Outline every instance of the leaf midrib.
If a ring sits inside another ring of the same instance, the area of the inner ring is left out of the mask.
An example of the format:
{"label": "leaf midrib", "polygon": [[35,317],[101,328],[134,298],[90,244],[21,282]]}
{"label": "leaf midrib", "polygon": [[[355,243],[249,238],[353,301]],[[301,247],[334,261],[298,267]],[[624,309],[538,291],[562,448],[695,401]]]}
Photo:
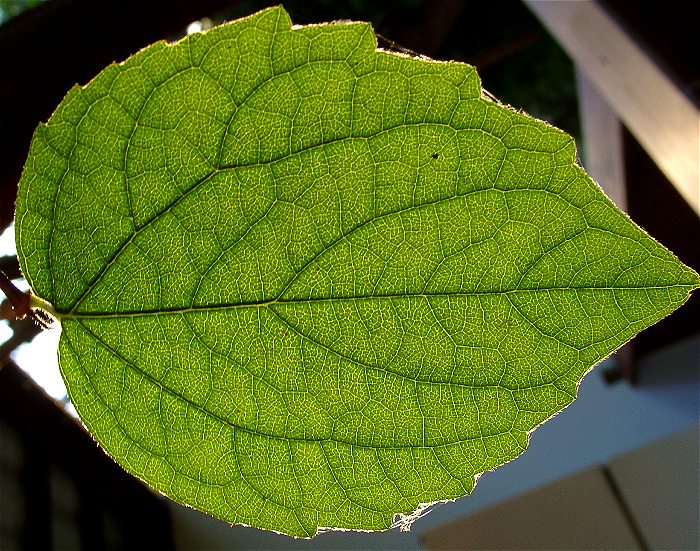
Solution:
{"label": "leaf midrib", "polygon": [[74,310],[65,314],[58,313],[59,320],[68,320],[79,321],[83,319],[106,318],[121,318],[154,316],[230,310],[248,308],[260,308],[278,305],[287,305],[332,302],[384,300],[455,297],[459,298],[477,296],[503,296],[524,293],[559,291],[581,292],[586,291],[604,291],[611,292],[618,291],[686,289],[690,292],[698,285],[684,284],[624,286],[572,286],[521,288],[486,291],[445,292],[441,293],[405,293],[302,298],[296,299],[275,299],[247,302],[207,304],[196,306],[179,307],[113,312],[78,312]]}

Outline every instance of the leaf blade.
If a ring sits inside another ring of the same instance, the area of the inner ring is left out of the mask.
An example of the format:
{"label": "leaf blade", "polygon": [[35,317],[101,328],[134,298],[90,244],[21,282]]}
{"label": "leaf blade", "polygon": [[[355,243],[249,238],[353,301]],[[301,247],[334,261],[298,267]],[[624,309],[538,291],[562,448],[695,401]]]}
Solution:
{"label": "leaf blade", "polygon": [[307,537],[322,527],[383,529],[422,504],[468,494],[478,474],[510,460],[526,448],[529,432],[572,401],[582,375],[633,335],[679,306],[698,285],[698,276],[618,212],[576,165],[573,140],[559,131],[481,98],[478,75],[466,65],[412,59],[379,52],[370,28],[364,23],[292,28],[285,11],[276,8],[171,46],[159,43],[106,70],[86,87],[72,90],[47,125],[37,131],[18,197],[20,262],[36,293],[54,305],[61,319],[60,365],[76,408],[99,443],[128,470],[170,496],[232,522],[245,523]]}

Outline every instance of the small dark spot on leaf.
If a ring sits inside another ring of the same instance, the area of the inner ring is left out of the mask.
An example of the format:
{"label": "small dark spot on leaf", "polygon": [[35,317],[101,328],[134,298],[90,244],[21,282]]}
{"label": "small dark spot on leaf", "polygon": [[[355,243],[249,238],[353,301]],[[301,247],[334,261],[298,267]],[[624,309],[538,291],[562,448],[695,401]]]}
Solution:
{"label": "small dark spot on leaf", "polygon": [[432,159],[438,159],[439,155],[438,153],[433,153],[431,156]]}

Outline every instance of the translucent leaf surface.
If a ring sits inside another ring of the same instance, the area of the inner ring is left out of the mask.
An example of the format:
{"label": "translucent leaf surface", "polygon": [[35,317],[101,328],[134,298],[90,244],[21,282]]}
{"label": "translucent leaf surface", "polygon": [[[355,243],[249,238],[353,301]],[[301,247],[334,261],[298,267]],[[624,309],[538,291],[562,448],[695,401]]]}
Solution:
{"label": "translucent leaf surface", "polygon": [[38,127],[20,186],[17,207],[17,239],[21,266],[35,293],[53,305],[61,322],[60,365],[76,410],[101,446],[128,470],[167,495],[233,523],[243,523],[306,537],[323,527],[382,530],[421,505],[470,493],[476,476],[519,455],[527,445],[529,432],[574,400],[581,377],[599,360],[683,303],[699,277],[619,212],[575,163],[575,145],[566,134],[483,98],[477,72],[464,64],[432,62],[379,51],[369,25],[348,23],[292,28],[286,12],[275,8],[174,44],[157,43],[70,92],[47,124]]}

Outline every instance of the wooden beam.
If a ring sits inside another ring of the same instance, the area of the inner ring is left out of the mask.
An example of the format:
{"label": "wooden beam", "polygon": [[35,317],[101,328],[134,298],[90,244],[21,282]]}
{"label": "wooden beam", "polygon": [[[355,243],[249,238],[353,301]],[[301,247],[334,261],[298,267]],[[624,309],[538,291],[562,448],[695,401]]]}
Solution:
{"label": "wooden beam", "polygon": [[596,87],[620,119],[693,209],[700,215],[700,111],[660,69],[651,58],[610,16],[603,8],[593,1],[546,1],[522,0],[558,41],[579,68]]}
{"label": "wooden beam", "polygon": [[615,113],[590,80],[581,70],[576,70],[576,76],[582,136],[581,152],[584,166],[589,174],[601,187],[607,196],[622,210],[627,212],[627,195],[624,166],[624,156],[622,136],[622,126]]}

